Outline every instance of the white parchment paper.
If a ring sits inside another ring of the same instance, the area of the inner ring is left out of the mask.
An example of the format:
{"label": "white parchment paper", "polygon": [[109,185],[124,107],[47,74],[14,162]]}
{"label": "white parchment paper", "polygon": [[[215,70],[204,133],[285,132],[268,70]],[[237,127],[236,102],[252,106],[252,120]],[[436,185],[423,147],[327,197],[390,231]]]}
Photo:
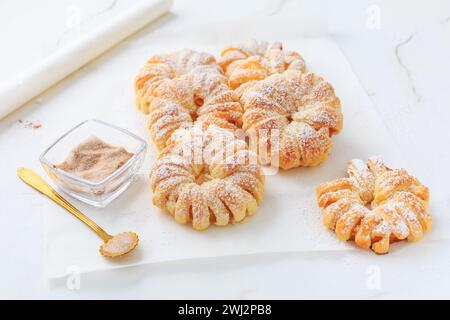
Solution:
{"label": "white parchment paper", "polygon": [[346,160],[357,157],[364,159],[372,155],[381,155],[393,166],[399,165],[397,149],[383,124],[378,117],[369,99],[342,53],[332,38],[292,27],[296,21],[253,21],[211,24],[168,33],[141,32],[89,67],[88,71],[66,81],[65,85],[51,103],[56,103],[90,96],[98,105],[75,104],[84,117],[76,113],[76,119],[96,117],[126,128],[143,137],[148,137],[145,116],[134,109],[133,79],[139,67],[153,54],[185,47],[209,51],[217,55],[221,48],[229,42],[250,37],[282,41],[286,49],[298,50],[304,57],[309,70],[321,75],[333,84],[342,102],[344,117],[344,128],[341,134],[335,137],[335,143],[329,158],[324,164],[316,168],[299,168],[267,177],[264,201],[254,216],[247,220],[244,224],[222,228],[212,227],[203,232],[196,232],[189,227],[177,224],[172,217],[153,206],[147,173],[156,154],[151,143],[142,173],[128,190],[105,209],[96,209],[71,199],[74,204],[111,233],[132,230],[140,235],[140,243],[138,249],[128,257],[113,261],[103,258],[97,251],[102,241],[96,235],[55,204],[46,205],[47,273],[50,278],[60,277],[73,270],[74,265],[81,273],[128,266],[174,260],[288,251],[318,251],[355,250],[352,245],[340,242],[333,233],[322,227],[321,214],[315,203],[315,188],[319,183],[345,175]]}

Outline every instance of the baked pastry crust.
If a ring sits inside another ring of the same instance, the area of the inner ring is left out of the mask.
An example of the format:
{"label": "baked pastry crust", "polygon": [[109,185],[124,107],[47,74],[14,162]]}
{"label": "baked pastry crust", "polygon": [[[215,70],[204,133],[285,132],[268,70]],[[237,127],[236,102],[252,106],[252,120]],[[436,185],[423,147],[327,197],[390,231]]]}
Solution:
{"label": "baked pastry crust", "polygon": [[224,71],[229,80],[229,85],[232,89],[236,89],[245,84],[264,79],[273,74],[281,73],[287,70],[293,70],[305,72],[306,68],[305,63],[300,54],[294,51],[287,51],[283,49],[283,45],[279,42],[275,42],[271,44],[265,41],[260,41],[253,39],[246,40],[248,41],[234,43],[229,45],[221,51],[218,62]]}
{"label": "baked pastry crust", "polygon": [[184,49],[179,51],[161,54],[152,56],[140,70],[135,79],[136,106],[143,112],[148,113],[148,110],[153,97],[152,96],[153,90],[157,88],[164,81],[175,78],[188,73],[198,66],[211,65],[215,65],[215,58],[211,55],[207,53],[194,51],[189,49]]}
{"label": "baked pastry crust", "polygon": [[206,127],[211,124],[228,129],[236,129],[241,126],[242,108],[235,93],[229,89],[226,78],[212,55],[187,49],[176,52],[153,56],[142,69],[135,80],[136,105],[141,110],[149,114],[149,128],[153,140],[159,150],[165,147],[166,142],[174,131],[181,127],[189,127],[197,121]]}
{"label": "baked pastry crust", "polygon": [[326,159],[332,144],[331,136],[339,133],[342,128],[343,122],[339,99],[335,94],[333,87],[322,78],[312,73],[303,74],[299,72],[290,70],[280,74],[275,74],[263,80],[255,82],[244,90],[241,97],[241,102],[244,108],[243,121],[243,129],[256,139],[261,162],[286,169],[302,166],[316,166]]}
{"label": "baked pastry crust", "polygon": [[323,208],[323,223],[328,228],[334,230],[339,239],[346,241],[353,240],[360,247],[373,250],[376,254],[383,254],[389,251],[390,243],[403,240],[416,241],[422,238],[424,233],[432,228],[432,219],[428,209],[429,193],[428,188],[420,183],[416,178],[412,176],[404,169],[389,169],[379,158],[373,157],[368,160],[367,164],[358,159],[350,160],[347,168],[348,178],[339,179],[319,185],[317,189],[318,206]]}
{"label": "baked pastry crust", "polygon": [[212,125],[205,130],[198,126],[187,129],[180,129],[173,133],[158,158],[150,174],[151,185],[153,192],[153,203],[172,214],[177,222],[184,224],[189,223],[197,230],[207,229],[211,223],[220,226],[240,222],[255,212],[263,197],[264,187],[264,178],[256,154],[248,150],[246,143],[236,138],[231,131]]}

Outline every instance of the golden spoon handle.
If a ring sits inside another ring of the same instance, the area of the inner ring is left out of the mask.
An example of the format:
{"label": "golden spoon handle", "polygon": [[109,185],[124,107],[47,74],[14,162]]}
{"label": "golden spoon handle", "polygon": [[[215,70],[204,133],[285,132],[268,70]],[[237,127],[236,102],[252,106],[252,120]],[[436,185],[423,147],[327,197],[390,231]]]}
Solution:
{"label": "golden spoon handle", "polygon": [[105,242],[112,238],[112,237],[93,221],[86,216],[82,213],[65,199],[55,190],[42,178],[36,173],[30,169],[24,168],[19,168],[17,171],[19,177],[26,183],[42,193],[58,204],[64,208],[87,225],[99,235],[103,240]]}

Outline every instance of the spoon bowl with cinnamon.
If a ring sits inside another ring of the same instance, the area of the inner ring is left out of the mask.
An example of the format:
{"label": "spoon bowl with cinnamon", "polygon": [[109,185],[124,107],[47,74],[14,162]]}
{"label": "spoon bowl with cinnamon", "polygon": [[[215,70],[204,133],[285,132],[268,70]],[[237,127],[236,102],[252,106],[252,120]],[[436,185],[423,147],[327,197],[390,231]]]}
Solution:
{"label": "spoon bowl with cinnamon", "polygon": [[65,199],[42,178],[36,173],[33,170],[25,168],[19,168],[17,171],[19,176],[23,181],[49,198],[64,208],[88,226],[100,236],[104,243],[101,245],[99,250],[102,255],[109,258],[115,258],[127,254],[135,249],[139,241],[137,234],[133,232],[123,232],[116,235],[111,235],[108,233],[92,220],[82,213]]}

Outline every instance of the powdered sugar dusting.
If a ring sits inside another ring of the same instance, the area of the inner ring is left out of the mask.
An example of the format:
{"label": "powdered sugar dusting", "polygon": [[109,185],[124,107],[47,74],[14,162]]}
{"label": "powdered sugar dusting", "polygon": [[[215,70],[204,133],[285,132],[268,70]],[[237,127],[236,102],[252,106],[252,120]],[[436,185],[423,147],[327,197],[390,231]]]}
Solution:
{"label": "powdered sugar dusting", "polygon": [[205,229],[212,223],[220,225],[225,225],[231,222],[239,222],[254,212],[262,199],[264,180],[261,169],[258,163],[253,163],[251,159],[256,159],[248,149],[244,141],[235,138],[232,132],[213,125],[204,130],[197,125],[188,129],[179,129],[172,134],[160,156],[151,171],[150,179],[154,195],[153,200],[154,204],[173,213],[177,221],[184,223],[191,222],[194,229]]}
{"label": "powdered sugar dusting", "polygon": [[160,150],[164,147],[172,132],[181,127],[190,127],[199,117],[203,126],[212,123],[229,128],[239,128],[243,110],[231,90],[227,87],[227,79],[213,56],[207,53],[185,49],[180,51],[155,56],[150,59],[135,80],[136,98],[136,104],[141,110],[150,113],[150,119],[149,128],[156,145]]}
{"label": "powdered sugar dusting", "polygon": [[[280,150],[279,159],[280,168],[287,169],[300,166],[315,166],[325,160],[332,144],[330,137],[340,131],[342,127],[342,114],[340,110],[340,103],[334,92],[333,88],[321,78],[311,73],[303,74],[293,71],[289,71],[281,74],[275,74],[254,84],[242,94],[241,99],[244,108],[243,127],[246,131],[266,129],[279,129],[279,141],[273,141],[269,137],[268,142],[275,150]],[[270,118],[266,117],[270,114]]]}
{"label": "powdered sugar dusting", "polygon": [[287,70],[296,70],[300,72],[305,72],[306,68],[305,63],[301,55],[293,51],[285,51],[282,44],[279,41],[269,45],[266,41],[259,41],[254,39],[250,39],[243,42],[228,45],[220,54],[220,58],[218,62],[229,79],[229,83],[231,88],[235,89],[248,82],[255,80],[261,80],[273,74],[282,73]]}
{"label": "powdered sugar dusting", "polygon": [[[428,189],[415,178],[409,175],[405,169],[389,169],[380,158],[370,158],[367,164],[358,159],[349,160],[348,169],[349,181],[353,187],[349,190],[347,185],[343,184],[341,178],[318,186],[318,200],[323,199],[328,195],[333,201],[324,202],[323,214],[329,217],[335,215],[336,219],[324,219],[325,225],[329,228],[334,229],[341,239],[346,237],[340,232],[350,227],[353,231],[353,237],[358,245],[362,247],[370,247],[377,253],[386,253],[389,249],[389,243],[384,242],[391,239],[400,240],[407,239],[413,241],[420,239],[425,231],[431,229],[432,219],[427,209],[428,195]],[[360,222],[351,226],[348,221],[340,219],[356,206],[360,206],[362,202],[372,210],[366,210]],[[331,196],[332,191],[335,195],[337,190],[344,187],[346,192],[340,193],[341,197]],[[348,205],[333,205],[346,203]]]}

